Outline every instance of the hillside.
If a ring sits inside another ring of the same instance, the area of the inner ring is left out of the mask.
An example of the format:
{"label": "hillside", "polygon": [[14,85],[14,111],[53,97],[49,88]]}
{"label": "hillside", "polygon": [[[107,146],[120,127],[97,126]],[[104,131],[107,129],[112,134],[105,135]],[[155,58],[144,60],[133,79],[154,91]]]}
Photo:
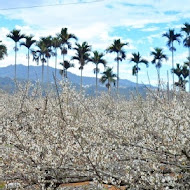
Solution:
{"label": "hillside", "polygon": [[[14,88],[14,83],[13,79],[14,73],[14,65],[10,65],[10,66],[0,68],[0,88],[9,92],[11,92]],[[126,79],[120,79],[120,94],[128,97],[129,96],[131,92],[135,92],[136,90],[136,83],[130,81]],[[87,94],[94,95],[95,87],[95,77],[83,77],[83,82],[84,88]],[[37,81],[41,81],[42,75],[41,66],[31,66],[30,69],[30,80],[33,82]],[[21,65],[17,65],[17,80],[22,81],[27,80],[27,66]],[[78,76],[70,72],[68,72],[68,78],[71,83],[75,85],[77,89],[79,89],[80,81],[80,76]],[[49,67],[49,82],[53,83],[54,82],[53,77],[53,73],[55,72],[55,68]],[[145,85],[141,84],[139,84],[139,91],[143,96],[146,94],[146,90]],[[47,82],[47,66],[45,66],[44,69],[44,82],[48,83]],[[99,91],[107,91],[107,89],[101,84],[99,84]],[[59,70],[57,70],[57,79],[60,80],[62,79],[61,75],[59,74]],[[114,89],[113,87],[113,91],[117,91]],[[150,87],[149,85],[146,86]]]}

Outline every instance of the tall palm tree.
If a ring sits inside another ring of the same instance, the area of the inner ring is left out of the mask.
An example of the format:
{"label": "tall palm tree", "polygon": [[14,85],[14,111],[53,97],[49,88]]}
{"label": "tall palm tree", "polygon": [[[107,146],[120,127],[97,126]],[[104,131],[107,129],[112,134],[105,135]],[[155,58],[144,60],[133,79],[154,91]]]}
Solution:
{"label": "tall palm tree", "polygon": [[[0,44],[0,60],[4,59],[5,56],[7,56],[7,47],[5,45],[1,44]],[[0,41],[0,43],[2,43],[2,41]]]}
{"label": "tall palm tree", "polygon": [[180,29],[182,30],[180,31],[185,32],[186,36],[183,42],[184,46],[188,48],[189,53],[188,58],[189,62],[188,67],[189,65],[189,93],[190,91],[190,24],[189,23],[185,23],[184,25],[185,26]]}
{"label": "tall palm tree", "polygon": [[95,64],[96,67],[94,68],[94,72],[96,75],[96,92],[97,94],[98,82],[98,76],[99,70],[98,66],[99,64],[103,64],[104,68],[106,67],[106,61],[107,60],[103,59],[104,55],[103,53],[99,53],[98,51],[94,51],[93,54],[93,55],[90,59],[91,62]]}
{"label": "tall palm tree", "polygon": [[101,74],[103,74],[101,78],[100,77],[100,81],[102,84],[106,83],[106,87],[107,87],[109,94],[111,91],[111,83],[113,83],[115,87],[115,84],[117,75],[113,73],[113,68],[107,67],[106,70]]}
{"label": "tall palm tree", "polygon": [[138,73],[140,69],[139,64],[142,63],[143,63],[147,66],[148,66],[148,62],[147,60],[142,58],[139,52],[137,53],[132,53],[132,59],[131,57],[130,61],[135,63],[135,65],[134,65],[132,70],[132,74],[136,76],[136,89],[138,93]]}
{"label": "tall palm tree", "polygon": [[[170,30],[162,35],[162,36],[167,38],[168,39],[167,44],[167,45],[169,48],[169,49],[172,53],[172,70],[174,67],[174,51],[176,51],[176,48],[174,47],[174,43],[176,40],[179,44],[180,42],[180,38],[183,36],[179,33],[175,33],[174,29],[168,29]],[[174,72],[173,74],[173,87],[174,85]]]}
{"label": "tall palm tree", "polygon": [[69,68],[74,67],[74,64],[69,61],[65,60],[64,61],[64,65],[62,62],[60,63],[64,68],[64,70],[60,70],[60,74],[62,75],[66,75],[63,77],[68,78],[67,71]]}
{"label": "tall palm tree", "polygon": [[78,61],[80,65],[79,69],[81,70],[81,81],[80,88],[82,91],[82,72],[84,67],[90,60],[90,56],[91,46],[89,46],[87,42],[83,42],[81,45],[78,43],[76,43],[76,47],[73,49],[77,51],[76,52],[75,56],[72,57],[72,60],[78,60]]}
{"label": "tall palm tree", "polygon": [[[64,58],[68,51],[68,49],[71,49],[72,47],[72,45],[70,41],[71,39],[78,40],[76,36],[74,34],[70,33],[68,33],[68,29],[66,28],[62,28],[61,31],[60,35],[59,33],[58,36],[60,39],[60,45],[61,53],[63,57],[63,64],[64,62]],[[64,67],[63,68],[64,70]]]}
{"label": "tall palm tree", "polygon": [[128,46],[128,43],[123,43],[119,40],[121,39],[116,39],[118,40],[114,40],[113,44],[106,49],[106,52],[109,53],[116,53],[117,55],[115,59],[116,62],[117,60],[117,94],[119,91],[119,62],[125,59],[126,58],[126,54],[123,48],[125,47],[123,46]]}
{"label": "tall palm tree", "polygon": [[37,62],[38,65],[40,60],[42,64],[42,84],[44,81],[44,64],[47,62],[46,57],[47,47],[42,40],[41,40],[37,42],[36,45],[38,48],[38,50],[34,51],[32,51],[33,56],[33,60]]}
{"label": "tall palm tree", "polygon": [[17,54],[18,48],[17,47],[17,43],[23,38],[25,38],[25,35],[20,33],[22,32],[21,31],[16,29],[13,29],[7,36],[7,37],[12,39],[15,43],[15,48],[14,46],[15,54],[15,80],[16,78],[16,68]]}
{"label": "tall palm tree", "polygon": [[29,62],[30,58],[29,53],[30,55],[30,49],[32,45],[37,41],[32,39],[34,36],[32,35],[29,36],[25,36],[25,42],[21,42],[20,45],[20,46],[24,46],[28,49],[28,53],[27,57],[28,61],[28,81],[29,79],[29,64],[30,66]]}
{"label": "tall palm tree", "polygon": [[52,46],[54,50],[53,55],[54,57],[55,55],[55,78],[56,78],[57,64],[57,50],[60,46],[60,38],[59,40],[58,36],[54,37],[52,39]]}
{"label": "tall palm tree", "polygon": [[155,65],[157,71],[158,79],[158,91],[160,88],[160,69],[162,66],[163,59],[164,60],[166,60],[167,62],[168,58],[166,54],[165,55],[162,48],[154,48],[154,50],[149,54],[152,56],[153,56],[152,64],[156,64]]}
{"label": "tall palm tree", "polygon": [[49,60],[51,57],[52,51],[51,46],[52,48],[52,36],[46,36],[48,37],[43,37],[41,38],[42,44],[43,42],[46,47],[45,51],[45,55],[47,62],[47,82],[49,82]]}

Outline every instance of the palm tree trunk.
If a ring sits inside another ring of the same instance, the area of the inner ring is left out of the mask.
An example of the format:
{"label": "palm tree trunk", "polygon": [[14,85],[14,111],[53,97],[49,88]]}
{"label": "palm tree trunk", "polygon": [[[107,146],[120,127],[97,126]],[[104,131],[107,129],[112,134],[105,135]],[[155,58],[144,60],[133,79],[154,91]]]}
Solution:
{"label": "palm tree trunk", "polygon": [[42,61],[42,84],[43,86],[44,76],[44,63]]}
{"label": "palm tree trunk", "polygon": [[136,66],[137,70],[136,77],[136,90],[138,94],[138,63]]}
{"label": "palm tree trunk", "polygon": [[67,73],[68,75],[67,70],[68,69],[65,69],[65,74],[66,78],[68,78]]}
{"label": "palm tree trunk", "polygon": [[[65,55],[63,50],[62,55],[63,53],[63,78],[66,78],[66,76],[64,64],[64,59]],[[65,45],[64,44],[63,49],[65,49]]]}
{"label": "palm tree trunk", "polygon": [[65,73],[64,60],[64,53],[63,55],[63,78],[65,78]]}
{"label": "palm tree trunk", "polygon": [[49,83],[49,58],[47,58],[47,83]]}
{"label": "palm tree trunk", "polygon": [[82,78],[82,71],[83,69],[81,67],[81,82],[80,87],[80,91],[82,91],[82,81],[83,83]]}
{"label": "palm tree trunk", "polygon": [[138,72],[136,75],[136,90],[138,94]]}
{"label": "palm tree trunk", "polygon": [[98,64],[96,64],[96,95],[97,97],[98,85]]}
{"label": "palm tree trunk", "polygon": [[158,92],[160,89],[160,68],[157,68],[158,81]]}
{"label": "palm tree trunk", "polygon": [[[172,71],[174,68],[174,56],[173,45],[173,41],[172,43]],[[174,73],[172,73],[173,83],[173,91],[174,89]]]}
{"label": "palm tree trunk", "polygon": [[169,81],[169,73],[167,69],[167,90],[168,102],[170,99],[170,94]]}
{"label": "palm tree trunk", "polygon": [[56,79],[57,67],[57,48],[54,50],[56,51],[55,54],[55,77]]}
{"label": "palm tree trunk", "polygon": [[117,93],[119,93],[119,58],[118,60],[119,54],[117,52]]}
{"label": "palm tree trunk", "polygon": [[29,80],[29,48],[28,50],[28,82]]}
{"label": "palm tree trunk", "polygon": [[15,81],[16,79],[16,66],[17,54],[17,42],[15,42]]}
{"label": "palm tree trunk", "polygon": [[110,95],[111,91],[111,87],[110,82],[108,77],[108,92]]}
{"label": "palm tree trunk", "polygon": [[190,91],[190,46],[189,49],[189,60],[188,58],[189,64],[189,93]]}

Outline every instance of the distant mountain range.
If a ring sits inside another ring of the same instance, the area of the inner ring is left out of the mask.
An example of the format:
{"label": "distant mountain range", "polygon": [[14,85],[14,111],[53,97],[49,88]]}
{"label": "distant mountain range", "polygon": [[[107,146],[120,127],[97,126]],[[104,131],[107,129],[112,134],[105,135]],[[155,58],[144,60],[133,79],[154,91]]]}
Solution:
{"label": "distant mountain range", "polygon": [[[14,79],[13,81],[14,75],[14,65],[10,65],[10,66],[0,68],[0,88],[9,92],[13,90],[14,88]],[[136,92],[136,83],[130,81],[126,79],[120,79],[120,94],[121,94],[128,97],[131,92]],[[87,94],[94,95],[95,91],[95,77],[83,77],[83,82],[84,88]],[[37,81],[41,81],[42,75],[42,73],[41,66],[30,66],[30,80],[33,82]],[[17,80],[22,81],[28,80],[27,79],[27,66],[21,65],[17,65]],[[69,81],[79,89],[80,83],[80,76],[78,76],[72,73],[68,72],[68,77]],[[54,83],[53,74],[55,72],[55,68],[49,67],[49,82]],[[145,96],[146,92],[146,88],[145,85],[139,84],[139,93],[144,96]],[[47,82],[47,66],[44,66],[44,82],[48,83]],[[101,84],[99,84],[99,91],[107,91],[107,89]],[[59,70],[57,70],[57,74],[56,78],[61,81],[62,77],[59,72]],[[148,85],[147,86],[147,87],[152,88],[152,86]]]}

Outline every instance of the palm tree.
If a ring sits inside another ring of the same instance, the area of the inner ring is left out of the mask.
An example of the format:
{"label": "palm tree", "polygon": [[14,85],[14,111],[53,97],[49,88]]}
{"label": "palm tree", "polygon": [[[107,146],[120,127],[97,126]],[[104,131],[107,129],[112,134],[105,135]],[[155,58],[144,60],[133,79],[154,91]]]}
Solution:
{"label": "palm tree", "polygon": [[42,44],[43,42],[46,47],[45,52],[45,57],[47,61],[47,82],[49,82],[49,60],[51,56],[52,52],[51,48],[52,46],[52,37],[50,36],[46,37],[43,37],[41,38]]}
{"label": "palm tree", "polygon": [[60,40],[60,45],[61,53],[63,57],[63,64],[64,62],[64,58],[68,51],[68,49],[71,49],[72,47],[72,45],[70,41],[71,39],[78,40],[76,36],[74,34],[68,33],[68,29],[66,28],[62,28],[61,31],[60,35],[59,33],[58,36]]}
{"label": "palm tree", "polygon": [[182,67],[178,62],[176,65],[176,68],[174,68],[170,71],[178,76],[178,82],[175,82],[175,85],[180,87],[184,90],[185,90],[185,86],[187,82],[186,78],[188,77],[189,73],[189,71],[186,64],[185,63]]}
{"label": "palm tree", "polygon": [[89,46],[87,42],[83,42],[81,46],[79,43],[76,43],[76,47],[73,49],[76,50],[76,55],[72,57],[72,60],[78,60],[80,65],[79,69],[81,70],[81,81],[80,88],[82,91],[82,72],[84,67],[90,60],[90,56],[91,46]]}
{"label": "palm tree", "polygon": [[60,64],[65,68],[62,70],[60,70],[60,74],[62,75],[66,75],[63,77],[68,78],[67,71],[69,68],[74,67],[74,64],[69,62],[70,61],[64,60],[64,64],[61,62]]}
{"label": "palm tree", "polygon": [[183,42],[184,46],[188,48],[189,53],[188,58],[189,62],[188,67],[189,65],[189,93],[190,91],[190,24],[189,23],[185,23],[184,25],[185,26],[181,28],[181,31],[186,33],[186,36]]}
{"label": "palm tree", "polygon": [[90,61],[96,65],[95,69],[94,67],[94,72],[96,75],[96,92],[97,94],[98,82],[98,76],[99,70],[98,66],[99,64],[103,64],[104,68],[106,67],[106,61],[107,60],[103,59],[104,54],[102,53],[97,52],[99,51],[95,51],[94,50],[93,55],[90,59]]}
{"label": "palm tree", "polygon": [[42,40],[41,40],[37,42],[36,45],[38,48],[38,50],[34,51],[32,51],[33,56],[33,60],[37,62],[38,65],[40,60],[42,63],[42,84],[44,80],[44,64],[47,62],[46,57],[46,55],[45,57],[47,51],[47,47]]}
{"label": "palm tree", "polygon": [[153,56],[152,64],[155,64],[156,70],[157,68],[158,82],[158,91],[160,88],[160,69],[162,66],[162,61],[165,60],[167,61],[168,59],[167,55],[165,55],[162,48],[154,48],[154,51],[151,52],[150,55]]}
{"label": "palm tree", "polygon": [[128,43],[122,43],[119,38],[118,40],[114,40],[113,44],[106,49],[106,52],[109,53],[116,53],[117,55],[115,59],[116,62],[117,60],[117,94],[119,91],[119,62],[125,59],[126,58],[126,54],[124,50],[123,51],[123,47],[128,45]]}
{"label": "palm tree", "polygon": [[[7,56],[7,47],[5,45],[1,44],[0,45],[0,60],[4,59],[5,56]],[[0,43],[2,42],[1,40]]]}
{"label": "palm tree", "polygon": [[102,84],[106,83],[106,86],[108,89],[109,94],[111,91],[111,83],[113,83],[115,87],[115,84],[117,75],[113,73],[113,68],[107,67],[107,69],[101,74],[103,74],[101,78],[100,77],[100,81]]}
{"label": "palm tree", "polygon": [[7,37],[12,39],[15,43],[15,48],[14,46],[15,54],[15,80],[16,78],[16,66],[17,52],[18,51],[17,44],[22,38],[25,38],[25,35],[20,33],[20,30],[14,29],[10,32],[11,33],[7,35]]}
{"label": "palm tree", "polygon": [[58,37],[53,37],[52,40],[52,46],[54,49],[53,56],[55,56],[55,78],[56,78],[57,64],[57,50],[60,46],[60,41]]}
{"label": "palm tree", "polygon": [[144,63],[147,67],[148,65],[148,61],[142,58],[139,52],[137,53],[132,53],[132,59],[131,57],[130,61],[135,63],[135,65],[134,65],[132,70],[132,74],[136,76],[136,89],[138,93],[138,73],[140,69],[139,64],[142,63]]}
{"label": "palm tree", "polygon": [[[179,33],[175,33],[174,29],[168,29],[170,30],[162,35],[162,36],[167,38],[168,39],[167,44],[167,45],[169,48],[169,49],[172,53],[172,70],[174,67],[174,51],[176,51],[176,48],[174,47],[174,43],[176,40],[179,44],[180,42],[180,38],[183,36]],[[174,72],[173,74],[173,87],[174,85]]]}
{"label": "palm tree", "polygon": [[25,46],[28,50],[28,56],[27,54],[28,62],[28,81],[29,79],[29,62],[30,58],[29,55],[31,46],[37,41],[32,39],[34,36],[32,35],[29,36],[25,36],[25,40],[27,40],[25,42],[21,42],[20,45],[21,46]]}

